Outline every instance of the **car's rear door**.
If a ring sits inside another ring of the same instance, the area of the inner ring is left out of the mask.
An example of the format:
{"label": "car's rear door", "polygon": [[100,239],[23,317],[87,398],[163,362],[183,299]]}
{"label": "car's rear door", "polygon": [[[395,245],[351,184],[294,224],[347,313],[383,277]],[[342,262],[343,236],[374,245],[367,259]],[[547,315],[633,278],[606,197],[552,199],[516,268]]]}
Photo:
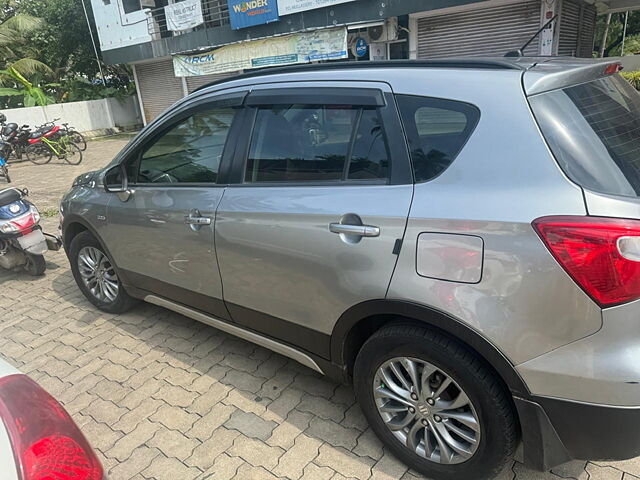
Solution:
{"label": "car's rear door", "polygon": [[216,223],[216,250],[222,278],[225,303],[235,322],[328,358],[330,335],[337,319],[350,307],[366,300],[384,298],[390,281],[402,240],[412,197],[413,183],[408,154],[390,85],[374,82],[296,82],[255,86],[245,100],[246,116],[251,129],[246,129],[246,146],[237,149],[229,185],[218,207]]}

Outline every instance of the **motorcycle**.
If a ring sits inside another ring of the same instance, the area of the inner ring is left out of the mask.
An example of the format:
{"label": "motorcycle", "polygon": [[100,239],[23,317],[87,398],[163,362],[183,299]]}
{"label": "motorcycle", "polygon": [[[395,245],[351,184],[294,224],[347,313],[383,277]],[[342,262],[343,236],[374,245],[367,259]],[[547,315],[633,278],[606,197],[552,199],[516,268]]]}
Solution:
{"label": "motorcycle", "polygon": [[28,193],[27,189],[7,188],[0,191],[0,267],[11,270],[22,268],[30,275],[37,276],[43,275],[47,267],[43,254],[49,250],[58,251],[62,244],[57,236],[44,233],[39,225],[40,215],[36,207],[26,199]]}
{"label": "motorcycle", "polygon": [[18,160],[22,159],[24,151],[29,144],[28,140],[31,134],[31,131],[28,125],[23,125],[20,127],[15,123],[7,123],[9,124],[0,123],[1,128],[0,132],[3,140],[11,144],[12,149],[15,156]]}

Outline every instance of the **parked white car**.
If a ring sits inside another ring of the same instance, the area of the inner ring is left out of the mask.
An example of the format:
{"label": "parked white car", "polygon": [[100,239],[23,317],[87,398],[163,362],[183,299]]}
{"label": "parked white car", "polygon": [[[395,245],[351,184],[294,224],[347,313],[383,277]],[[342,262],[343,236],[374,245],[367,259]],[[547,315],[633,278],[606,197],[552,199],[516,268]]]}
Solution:
{"label": "parked white car", "polygon": [[0,480],[72,479],[77,480],[103,480],[103,469],[95,453],[82,433],[61,404],[34,381],[0,359],[0,449]]}

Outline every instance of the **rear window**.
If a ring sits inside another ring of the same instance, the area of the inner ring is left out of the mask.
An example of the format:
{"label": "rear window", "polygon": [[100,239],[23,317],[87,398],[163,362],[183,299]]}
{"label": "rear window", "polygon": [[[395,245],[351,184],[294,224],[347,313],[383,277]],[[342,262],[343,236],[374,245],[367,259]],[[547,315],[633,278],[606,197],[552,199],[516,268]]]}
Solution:
{"label": "rear window", "polygon": [[418,96],[398,95],[397,99],[403,123],[409,143],[416,182],[427,181],[439,175],[451,164],[473,131],[481,114],[475,106],[462,102]]}
{"label": "rear window", "polygon": [[576,183],[589,190],[606,194],[635,197],[640,195],[640,94],[621,77],[617,75],[530,97],[530,103],[545,138],[562,169]]}

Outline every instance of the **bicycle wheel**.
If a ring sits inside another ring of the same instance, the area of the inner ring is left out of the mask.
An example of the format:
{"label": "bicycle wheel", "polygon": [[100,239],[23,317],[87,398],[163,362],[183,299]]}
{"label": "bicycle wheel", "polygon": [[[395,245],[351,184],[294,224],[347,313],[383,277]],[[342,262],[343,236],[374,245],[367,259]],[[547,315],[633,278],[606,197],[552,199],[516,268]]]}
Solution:
{"label": "bicycle wheel", "polygon": [[69,164],[73,165],[77,165],[81,163],[83,155],[81,149],[74,143],[69,143],[64,146],[65,151],[64,158]]}
{"label": "bicycle wheel", "polygon": [[38,143],[31,144],[26,148],[25,153],[28,160],[35,164],[45,164],[50,162],[53,154],[49,147],[39,141]]}
{"label": "bicycle wheel", "polygon": [[87,147],[87,143],[83,135],[76,131],[71,130],[68,134],[71,141],[78,146],[81,151],[85,151]]}

